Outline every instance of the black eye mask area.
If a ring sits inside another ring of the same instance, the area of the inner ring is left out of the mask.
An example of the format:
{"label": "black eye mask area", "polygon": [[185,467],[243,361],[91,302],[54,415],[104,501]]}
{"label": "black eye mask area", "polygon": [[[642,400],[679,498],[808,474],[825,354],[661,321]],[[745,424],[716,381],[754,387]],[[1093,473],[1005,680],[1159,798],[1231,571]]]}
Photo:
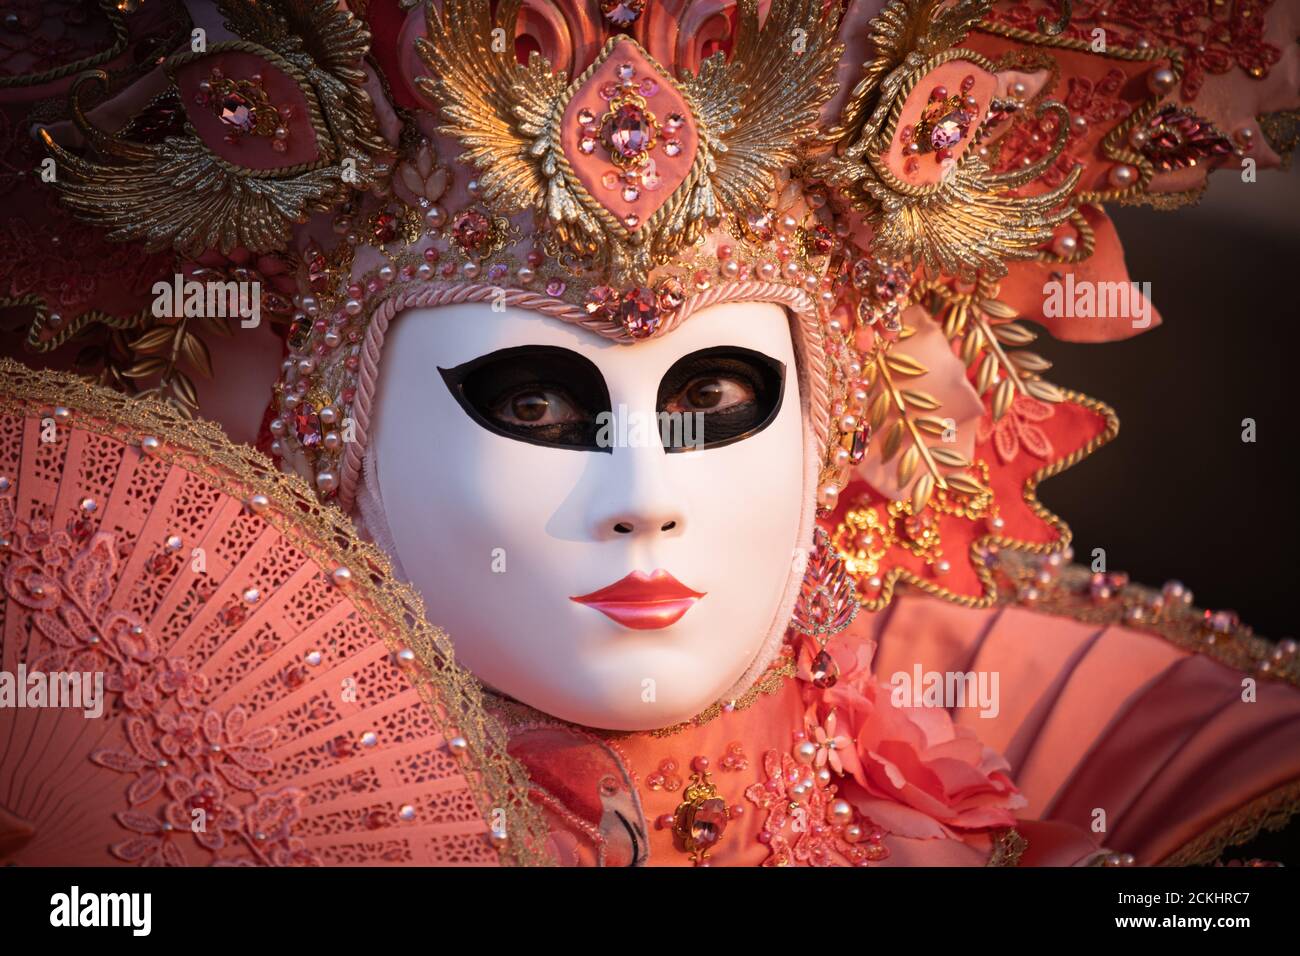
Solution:
{"label": "black eye mask area", "polygon": [[[673,428],[661,428],[666,451],[673,453],[723,446],[751,437],[766,428],[778,415],[783,400],[786,369],[784,363],[762,353],[737,346],[716,346],[688,354],[672,365],[662,378],[657,396],[657,411],[672,415]],[[674,422],[679,414],[682,420],[679,429]]]}
{"label": "black eye mask area", "polygon": [[608,388],[600,371],[590,360],[576,352],[553,346],[529,345],[498,350],[449,369],[437,369],[452,394],[471,418],[492,433],[516,440],[548,447],[610,452],[597,444],[597,415],[610,410]]}

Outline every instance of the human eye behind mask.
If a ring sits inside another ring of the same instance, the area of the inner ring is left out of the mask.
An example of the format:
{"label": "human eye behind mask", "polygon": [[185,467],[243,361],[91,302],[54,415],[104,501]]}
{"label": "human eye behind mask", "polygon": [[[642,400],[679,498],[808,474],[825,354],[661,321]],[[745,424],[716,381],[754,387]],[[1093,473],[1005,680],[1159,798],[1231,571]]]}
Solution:
{"label": "human eye behind mask", "polygon": [[761,353],[735,346],[720,346],[691,353],[678,360],[664,375],[658,391],[657,411],[662,415],[681,416],[681,428],[661,429],[667,452],[679,452],[724,446],[752,436],[766,428],[776,417],[780,409],[784,388],[785,365]]}
{"label": "human eye behind mask", "polygon": [[486,429],[504,437],[545,446],[578,450],[603,451],[597,442],[598,416],[611,408],[605,379],[591,361],[571,350],[542,346],[524,346],[495,351],[450,369],[438,368],[446,384],[467,414]]}

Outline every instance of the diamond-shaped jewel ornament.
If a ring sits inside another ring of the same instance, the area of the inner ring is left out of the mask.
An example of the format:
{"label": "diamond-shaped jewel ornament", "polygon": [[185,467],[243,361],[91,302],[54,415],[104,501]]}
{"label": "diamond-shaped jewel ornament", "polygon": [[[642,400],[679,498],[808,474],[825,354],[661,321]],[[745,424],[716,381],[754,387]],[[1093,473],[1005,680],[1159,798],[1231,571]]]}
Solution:
{"label": "diamond-shaped jewel ornament", "polygon": [[630,232],[642,227],[689,177],[699,146],[698,133],[689,106],[668,75],[635,41],[623,36],[610,43],[581,87],[573,94],[564,111],[561,128],[561,148],[576,178],[591,196]]}

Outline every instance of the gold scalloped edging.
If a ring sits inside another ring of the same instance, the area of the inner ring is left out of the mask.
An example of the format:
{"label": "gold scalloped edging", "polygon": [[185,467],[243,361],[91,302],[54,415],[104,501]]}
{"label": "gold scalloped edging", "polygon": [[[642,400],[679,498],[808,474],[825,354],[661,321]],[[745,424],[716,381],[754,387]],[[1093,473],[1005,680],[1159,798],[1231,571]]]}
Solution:
{"label": "gold scalloped edging", "polygon": [[[1188,602],[1164,597],[1160,590],[1127,582],[1105,600],[1092,600],[1088,590],[1092,572],[1082,565],[1068,565],[1057,570],[1049,584],[1037,580],[1038,568],[1030,558],[1012,554],[1000,558],[995,568],[1012,583],[998,603],[1023,606],[1065,616],[1087,624],[1124,626],[1160,637],[1182,649],[1204,655],[1224,665],[1262,678],[1282,681],[1300,688],[1300,653],[1280,656],[1276,645],[1239,622],[1227,632],[1215,631],[1206,625],[1206,611]],[[1031,602],[1020,595],[1025,587],[1035,587],[1039,593]]]}
{"label": "gold scalloped edging", "polygon": [[1019,865],[1021,858],[1029,845],[1027,840],[1013,827],[997,832],[989,859],[985,864],[986,867],[1015,867]]}
{"label": "gold scalloped edging", "polygon": [[1119,421],[1113,410],[1106,404],[1074,391],[1062,390],[1066,401],[1103,415],[1106,423],[1104,431],[1070,454],[1047,464],[1026,479],[1022,499],[1033,514],[1057,532],[1058,540],[1044,544],[1020,541],[995,534],[990,534],[974,539],[968,550],[970,562],[983,588],[983,593],[979,597],[955,593],[944,586],[923,578],[903,567],[890,568],[884,575],[878,597],[871,599],[858,599],[859,606],[869,611],[881,611],[892,601],[896,585],[900,582],[952,603],[971,608],[988,608],[999,600],[999,588],[992,572],[979,553],[991,545],[996,545],[1000,550],[1040,555],[1062,552],[1072,541],[1072,532],[1066,523],[1042,504],[1037,497],[1037,489],[1041,482],[1073,466],[1116,437],[1119,430]]}
{"label": "gold scalloped edging", "polygon": [[1295,814],[1300,813],[1300,780],[1294,780],[1246,803],[1176,850],[1156,864],[1169,867],[1202,865],[1214,862],[1228,849],[1247,842],[1266,830],[1275,831],[1283,829]]}
{"label": "gold scalloped edging", "polygon": [[260,492],[272,503],[258,515],[322,568],[347,567],[354,573],[346,594],[357,610],[394,651],[408,645],[423,665],[423,674],[407,674],[444,738],[458,734],[466,740],[473,770],[466,774],[485,824],[498,809],[506,814],[508,841],[499,851],[503,861],[519,865],[540,865],[552,862],[544,846],[549,832],[540,810],[528,800],[528,774],[507,752],[505,730],[484,710],[481,686],[471,673],[456,664],[447,634],[426,621],[421,597],[409,586],[394,580],[389,559],[375,545],[360,541],[350,520],[334,506],[322,505],[301,477],[279,473],[270,459],[250,447],[232,443],[214,422],[186,419],[173,408],[155,399],[128,398],[68,373],[32,369],[6,358],[0,358],[0,412],[26,417],[50,407],[70,408],[72,425],[138,447],[143,436],[157,437],[162,445],[150,455],[186,469],[239,501]]}
{"label": "gold scalloped edging", "polygon": [[[1103,138],[1100,144],[1105,157],[1113,162],[1134,167],[1138,174],[1136,180],[1130,186],[1118,189],[1079,192],[1072,198],[1075,203],[1093,203],[1116,202],[1126,205],[1148,205],[1160,210],[1168,210],[1194,204],[1200,199],[1205,187],[1204,183],[1182,191],[1151,193],[1147,188],[1156,171],[1152,161],[1128,146],[1128,134],[1131,128],[1156,113],[1164,102],[1164,96],[1153,94],[1128,115]],[[1153,62],[1167,58],[1176,81],[1181,81],[1185,70],[1182,51],[1172,47],[1152,47],[1146,50],[1108,47],[1105,53],[1095,52],[1088,41],[1060,36],[1038,34],[1000,23],[982,22],[975,27],[979,32],[1040,47],[1046,46],[1086,53],[1106,59],[1134,62]],[[1038,96],[1046,96],[1052,88],[1046,85]]]}

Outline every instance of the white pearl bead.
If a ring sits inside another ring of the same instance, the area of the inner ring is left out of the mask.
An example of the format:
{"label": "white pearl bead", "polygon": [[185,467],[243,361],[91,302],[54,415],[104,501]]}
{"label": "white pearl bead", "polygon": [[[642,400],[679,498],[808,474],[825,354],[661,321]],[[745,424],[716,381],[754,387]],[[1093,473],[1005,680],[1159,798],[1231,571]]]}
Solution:
{"label": "white pearl bead", "polygon": [[837,825],[847,824],[853,819],[853,808],[846,800],[838,798],[832,801],[828,809],[828,822]]}
{"label": "white pearl bead", "polygon": [[1137,177],[1137,173],[1134,167],[1124,164],[1113,167],[1109,175],[1111,184],[1120,188],[1125,188],[1133,184]]}
{"label": "white pearl bead", "polygon": [[1150,91],[1158,96],[1162,96],[1167,93],[1173,88],[1177,81],[1175,74],[1169,68],[1159,68],[1151,72],[1148,76],[1148,84]]}
{"label": "white pearl bead", "polygon": [[816,744],[810,741],[805,740],[799,744],[796,748],[794,756],[801,764],[810,764],[815,760],[818,748]]}

